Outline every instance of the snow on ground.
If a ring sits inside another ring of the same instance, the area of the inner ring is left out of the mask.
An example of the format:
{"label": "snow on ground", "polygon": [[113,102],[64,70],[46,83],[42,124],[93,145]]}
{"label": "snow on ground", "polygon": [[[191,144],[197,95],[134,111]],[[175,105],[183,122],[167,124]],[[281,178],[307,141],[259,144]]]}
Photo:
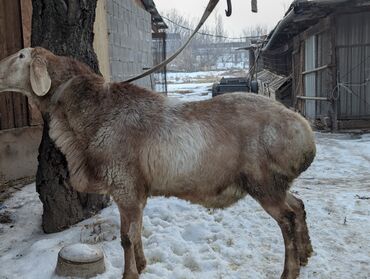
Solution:
{"label": "snow on ground", "polygon": [[[261,208],[252,198],[248,197],[228,209],[211,211],[175,198],[150,198],[144,212],[143,242],[148,264],[141,278],[146,279],[239,279],[279,278],[283,267],[284,255],[283,240],[278,226]],[[349,278],[364,279],[370,278],[370,247],[369,243],[370,221],[370,135],[330,134],[317,134],[317,156],[310,168],[295,181],[292,191],[305,201],[309,228],[315,252],[310,259],[308,266],[302,268],[300,278],[309,279],[345,279]],[[107,268],[105,273],[96,277],[98,279],[113,279],[120,278],[123,270],[123,256],[119,238],[119,215],[117,207],[113,204],[94,217],[84,221],[63,232],[45,235],[41,229],[42,206],[38,199],[34,183],[24,188],[0,206],[0,214],[8,212],[14,222],[7,224],[0,224],[0,279],[39,279],[58,278],[54,273],[58,251],[65,245],[76,243],[89,243],[99,245],[104,251]],[[192,94],[180,94],[183,100],[194,100],[206,98],[207,87],[194,85]]]}
{"label": "snow on ground", "polygon": [[167,80],[169,84],[176,83],[182,84],[180,83],[194,82],[194,80],[208,80],[212,79],[216,80],[220,77],[225,75],[228,72],[224,71],[204,71],[202,72],[185,72],[187,73],[181,72],[168,72],[167,75]]}
{"label": "snow on ground", "polygon": [[185,83],[203,82],[212,81],[216,81],[223,77],[224,77],[247,76],[247,70],[245,69],[234,70],[221,71],[213,71],[191,72],[168,72],[167,75],[167,81],[169,84],[176,83],[180,84]]}
{"label": "snow on ground", "polygon": [[214,83],[206,83],[194,84],[188,83],[185,83],[181,84],[168,84],[168,92],[167,96],[170,97],[174,97],[180,100],[187,101],[199,101],[208,99],[212,97],[212,91],[211,93],[212,84]]}

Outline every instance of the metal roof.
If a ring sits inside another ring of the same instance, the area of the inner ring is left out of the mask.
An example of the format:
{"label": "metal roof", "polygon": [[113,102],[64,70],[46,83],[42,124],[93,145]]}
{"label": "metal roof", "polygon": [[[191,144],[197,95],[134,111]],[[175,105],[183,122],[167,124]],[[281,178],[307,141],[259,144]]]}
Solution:
{"label": "metal roof", "polygon": [[167,29],[168,27],[159,13],[153,0],[141,0],[145,8],[152,16],[152,24],[159,29]]}
{"label": "metal roof", "polygon": [[273,50],[282,46],[289,40],[298,34],[317,23],[321,19],[341,8],[348,7],[353,7],[370,6],[370,0],[294,0],[283,18],[270,33],[266,44],[263,48],[263,51]]}

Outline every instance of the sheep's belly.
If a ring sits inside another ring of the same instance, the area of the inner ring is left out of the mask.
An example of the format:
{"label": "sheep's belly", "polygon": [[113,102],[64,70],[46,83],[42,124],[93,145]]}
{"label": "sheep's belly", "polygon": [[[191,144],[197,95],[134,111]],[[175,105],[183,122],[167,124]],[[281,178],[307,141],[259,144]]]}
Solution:
{"label": "sheep's belly", "polygon": [[247,195],[245,188],[238,184],[232,183],[225,183],[225,181],[221,181],[217,176],[203,180],[199,176],[197,181],[196,177],[188,176],[190,177],[174,180],[154,181],[154,184],[150,188],[150,194],[153,196],[164,196],[168,197],[172,196],[202,205],[208,208],[221,208],[228,207]]}

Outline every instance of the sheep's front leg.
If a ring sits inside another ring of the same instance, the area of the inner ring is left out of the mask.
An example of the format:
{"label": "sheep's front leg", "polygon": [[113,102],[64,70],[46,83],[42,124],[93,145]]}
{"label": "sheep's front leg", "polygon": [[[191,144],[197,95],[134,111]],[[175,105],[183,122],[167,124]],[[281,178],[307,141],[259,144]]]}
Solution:
{"label": "sheep's front leg", "polygon": [[125,262],[123,279],[139,279],[139,272],[137,266],[135,254],[135,246],[141,242],[141,221],[143,208],[137,205],[129,206],[126,204],[118,204],[120,212],[121,222],[121,243],[124,250],[124,258]]}
{"label": "sheep's front leg", "polygon": [[[139,274],[145,269],[146,265],[146,261],[143,249],[142,238],[140,233],[139,237],[138,241],[134,246],[135,257],[137,269],[139,273]],[[139,229],[141,233],[142,230],[142,216],[140,219],[140,227]]]}

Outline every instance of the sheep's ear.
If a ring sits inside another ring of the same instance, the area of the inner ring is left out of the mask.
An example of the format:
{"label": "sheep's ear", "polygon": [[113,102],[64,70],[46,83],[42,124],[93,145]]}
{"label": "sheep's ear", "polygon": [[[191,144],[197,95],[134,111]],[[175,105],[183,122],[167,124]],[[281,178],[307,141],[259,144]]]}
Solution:
{"label": "sheep's ear", "polygon": [[51,79],[47,70],[46,60],[39,58],[41,57],[36,57],[31,61],[30,70],[30,80],[32,89],[36,95],[40,96],[44,96],[45,95],[49,92],[51,85]]}

